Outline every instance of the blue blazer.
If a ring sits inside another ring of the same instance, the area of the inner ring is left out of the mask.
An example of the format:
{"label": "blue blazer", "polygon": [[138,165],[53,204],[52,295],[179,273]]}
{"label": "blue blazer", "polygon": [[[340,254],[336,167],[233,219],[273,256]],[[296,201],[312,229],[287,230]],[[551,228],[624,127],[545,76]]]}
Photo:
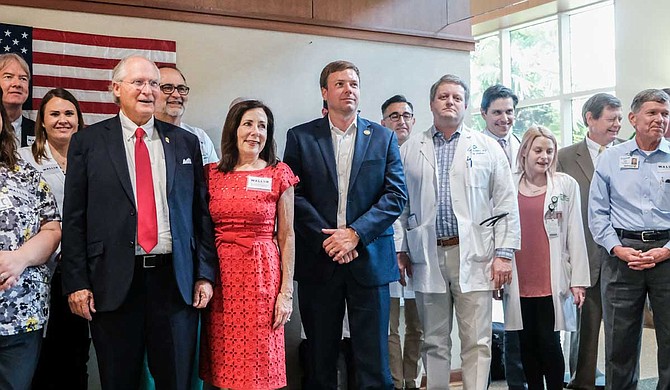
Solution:
{"label": "blue blazer", "polygon": [[[361,236],[357,250],[360,256],[348,265],[355,280],[363,286],[375,286],[385,284],[399,279],[393,236],[392,225],[404,208],[407,198],[404,175],[395,134],[388,129],[359,117],[357,121],[357,131],[347,198],[347,226],[352,228]],[[295,278],[298,282],[321,283],[329,280],[338,264],[331,259],[322,247],[322,243],[328,236],[322,233],[321,228],[337,228],[338,185],[334,152],[329,121],[326,116],[288,130],[284,160],[301,180],[295,191],[295,213],[296,255]]]}
{"label": "blue blazer", "polygon": [[[74,134],[69,147],[63,211],[63,227],[61,267],[64,293],[68,294],[81,289],[89,289],[93,291],[97,311],[111,311],[119,307],[129,291],[135,267],[135,241],[137,225],[137,212],[126,157],[120,120],[118,116],[95,124]],[[199,143],[197,136],[170,124],[155,120],[155,127],[163,144],[166,167],[167,190],[172,246],[174,276],[184,302],[191,305],[195,279],[202,278],[214,282],[218,264],[213,235],[213,228],[206,199],[207,192]]]}

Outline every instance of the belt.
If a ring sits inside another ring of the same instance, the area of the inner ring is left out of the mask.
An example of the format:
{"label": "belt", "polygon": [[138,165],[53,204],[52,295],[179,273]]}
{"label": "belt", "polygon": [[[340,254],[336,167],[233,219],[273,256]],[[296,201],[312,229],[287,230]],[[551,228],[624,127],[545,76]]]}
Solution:
{"label": "belt", "polygon": [[666,240],[670,239],[670,230],[656,230],[636,231],[632,231],[616,228],[615,229],[617,235],[621,238],[625,238],[630,239],[639,240],[643,242],[650,242],[662,240]]}
{"label": "belt", "polygon": [[171,252],[167,254],[158,254],[136,255],[135,257],[136,261],[144,268],[152,268],[161,267],[173,264],[173,257]]}
{"label": "belt", "polygon": [[437,241],[437,246],[445,247],[458,245],[459,243],[459,237],[457,236],[452,236],[454,237],[442,238],[438,238]]}

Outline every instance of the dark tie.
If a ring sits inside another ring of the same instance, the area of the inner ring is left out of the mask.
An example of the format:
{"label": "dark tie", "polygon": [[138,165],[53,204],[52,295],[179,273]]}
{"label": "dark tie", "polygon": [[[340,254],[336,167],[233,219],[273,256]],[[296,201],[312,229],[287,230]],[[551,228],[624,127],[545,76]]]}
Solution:
{"label": "dark tie", "polygon": [[151,163],[147,147],[143,140],[145,133],[142,128],[137,128],[135,135],[136,139],[135,144],[135,160],[137,203],[137,222],[138,228],[137,232],[139,245],[148,253],[155,247],[158,241],[157,224],[156,207],[151,167]]}

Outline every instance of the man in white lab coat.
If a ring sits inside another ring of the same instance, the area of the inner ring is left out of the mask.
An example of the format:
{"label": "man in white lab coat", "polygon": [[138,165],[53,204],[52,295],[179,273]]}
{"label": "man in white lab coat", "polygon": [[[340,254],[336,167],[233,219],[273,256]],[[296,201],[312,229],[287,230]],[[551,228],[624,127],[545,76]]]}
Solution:
{"label": "man in white lab coat", "polygon": [[454,311],[458,322],[461,347],[463,386],[464,390],[483,390],[487,388],[491,356],[491,292],[512,281],[512,253],[520,247],[520,229],[517,201],[510,168],[505,153],[494,140],[480,133],[470,131],[462,124],[469,98],[468,86],[457,76],[445,75],[430,88],[430,104],[435,124],[423,133],[410,138],[401,148],[409,200],[401,219],[401,244],[400,268],[411,268],[419,313],[424,331],[424,351],[429,389],[449,389],[451,355],[451,334]]}

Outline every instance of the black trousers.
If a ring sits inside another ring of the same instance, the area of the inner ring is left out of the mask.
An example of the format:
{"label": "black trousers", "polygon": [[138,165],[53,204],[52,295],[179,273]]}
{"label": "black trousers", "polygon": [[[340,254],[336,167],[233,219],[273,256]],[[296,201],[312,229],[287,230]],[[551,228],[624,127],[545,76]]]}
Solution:
{"label": "black trousers", "polygon": [[86,390],[88,386],[87,364],[89,357],[90,342],[88,320],[71,313],[66,296],[62,294],[61,272],[57,269],[52,279],[51,286],[50,312],[46,336],[43,340],[39,359],[32,383],[33,390],[58,390],[62,389],[77,390]]}
{"label": "black trousers", "polygon": [[520,298],[521,310],[523,322],[523,330],[518,331],[522,364],[529,390],[544,390],[544,381],[546,381],[546,390],[563,390],[563,384],[565,365],[560,343],[560,336],[558,331],[554,331],[554,324],[555,320],[553,303],[551,295],[546,297]]}
{"label": "black trousers", "polygon": [[198,311],[183,301],[176,284],[173,268],[169,265],[146,270],[137,264],[129,293],[122,305],[115,311],[94,314],[91,324],[91,332],[98,360],[102,390],[126,390],[139,388],[145,349],[147,353],[149,368],[158,390],[182,390],[190,388],[193,369],[198,319]]}

